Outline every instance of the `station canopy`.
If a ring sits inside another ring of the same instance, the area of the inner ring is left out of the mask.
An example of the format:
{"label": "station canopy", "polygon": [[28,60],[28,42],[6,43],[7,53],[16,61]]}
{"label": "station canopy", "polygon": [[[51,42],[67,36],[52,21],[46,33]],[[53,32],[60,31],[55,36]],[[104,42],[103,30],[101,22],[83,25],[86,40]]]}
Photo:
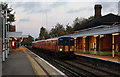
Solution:
{"label": "station canopy", "polygon": [[8,32],[7,34],[9,38],[15,38],[13,37],[20,38],[28,38],[28,35],[22,35],[22,32]]}

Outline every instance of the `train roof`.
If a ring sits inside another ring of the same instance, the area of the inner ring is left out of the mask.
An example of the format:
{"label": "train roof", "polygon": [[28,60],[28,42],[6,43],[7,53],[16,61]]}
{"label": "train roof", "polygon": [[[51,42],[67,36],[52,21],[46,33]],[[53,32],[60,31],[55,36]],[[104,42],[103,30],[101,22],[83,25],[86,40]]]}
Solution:
{"label": "train roof", "polygon": [[34,41],[31,43],[35,43],[43,41],[55,40],[59,39],[57,38],[49,38],[51,39],[42,40]]}
{"label": "train roof", "polygon": [[57,40],[59,38],[58,37],[54,38],[46,39],[46,41],[51,40]]}
{"label": "train roof", "polygon": [[74,38],[70,36],[60,36],[62,37],[58,37],[61,38]]}
{"label": "train roof", "polygon": [[43,41],[56,40],[60,39],[61,38],[74,38],[70,36],[59,36],[61,37],[52,38],[44,40],[33,41],[32,43],[35,43]]}
{"label": "train roof", "polygon": [[37,43],[39,41],[34,41],[31,43]]}

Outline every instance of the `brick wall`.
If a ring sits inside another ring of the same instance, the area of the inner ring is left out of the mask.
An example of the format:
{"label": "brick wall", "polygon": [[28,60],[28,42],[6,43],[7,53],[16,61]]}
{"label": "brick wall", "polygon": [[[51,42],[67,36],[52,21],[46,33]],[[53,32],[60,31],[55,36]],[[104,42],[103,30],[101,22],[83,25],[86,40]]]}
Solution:
{"label": "brick wall", "polygon": [[100,39],[101,45],[100,43],[101,47],[100,45],[101,48],[101,51],[112,51],[112,34],[105,34],[107,35],[103,35],[105,36]]}
{"label": "brick wall", "polygon": [[90,50],[93,51],[94,51],[94,36],[91,36],[90,39]]}
{"label": "brick wall", "polygon": [[82,42],[83,44],[82,37],[79,37],[78,39],[77,37],[77,49],[83,49],[83,45]]}

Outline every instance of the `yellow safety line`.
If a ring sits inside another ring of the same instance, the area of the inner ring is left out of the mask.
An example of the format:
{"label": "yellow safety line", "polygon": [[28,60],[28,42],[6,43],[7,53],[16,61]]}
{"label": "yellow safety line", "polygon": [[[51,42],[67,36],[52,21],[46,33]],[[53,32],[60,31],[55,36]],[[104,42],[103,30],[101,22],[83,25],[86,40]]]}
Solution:
{"label": "yellow safety line", "polygon": [[27,56],[31,64],[34,71],[36,75],[40,76],[41,75],[47,75],[43,70],[37,63],[31,56],[27,54]]}

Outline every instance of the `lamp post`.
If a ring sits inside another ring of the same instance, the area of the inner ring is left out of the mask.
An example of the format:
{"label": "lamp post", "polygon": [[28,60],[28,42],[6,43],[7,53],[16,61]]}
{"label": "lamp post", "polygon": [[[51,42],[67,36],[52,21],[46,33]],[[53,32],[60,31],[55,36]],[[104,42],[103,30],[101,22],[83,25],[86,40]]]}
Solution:
{"label": "lamp post", "polygon": [[3,21],[2,26],[2,30],[3,28],[2,35],[3,44],[2,51],[2,60],[5,61],[5,21],[4,14],[4,10],[1,11],[2,17],[2,23]]}
{"label": "lamp post", "polygon": [[[7,33],[9,33],[9,32],[11,21],[7,21],[7,24],[8,24],[7,27]],[[10,12],[14,10],[12,8],[8,8],[7,11],[7,16],[10,15]],[[8,55],[9,53],[9,36],[7,35],[8,36],[7,43],[8,43],[7,45]],[[7,19],[7,18],[6,16],[6,21]],[[14,13],[15,15],[15,12]]]}
{"label": "lamp post", "polygon": [[[2,60],[5,61],[5,58],[8,58],[9,50],[9,38],[8,34],[9,30],[9,26],[11,23],[12,22],[16,21],[14,20],[14,16],[15,12],[14,14],[10,14],[10,13],[13,9],[12,8],[8,8],[8,4],[4,3],[1,3],[1,8],[2,22],[2,38],[3,42],[2,51]],[[8,17],[9,17],[9,18],[8,19]],[[9,23],[8,24],[8,22],[9,22]]]}
{"label": "lamp post", "polygon": [[6,46],[6,56],[4,57],[8,58],[8,40],[7,29],[7,25],[8,27],[7,22],[7,9],[6,7],[5,14],[6,15],[5,18],[6,16],[5,21],[6,22],[5,26],[6,36],[5,34]]}
{"label": "lamp post", "polygon": [[[8,48],[8,55],[9,53],[9,37],[7,33],[8,38],[8,42],[7,46]],[[10,23],[8,21],[8,28],[7,26],[8,30],[8,34],[9,32],[9,27]]]}

